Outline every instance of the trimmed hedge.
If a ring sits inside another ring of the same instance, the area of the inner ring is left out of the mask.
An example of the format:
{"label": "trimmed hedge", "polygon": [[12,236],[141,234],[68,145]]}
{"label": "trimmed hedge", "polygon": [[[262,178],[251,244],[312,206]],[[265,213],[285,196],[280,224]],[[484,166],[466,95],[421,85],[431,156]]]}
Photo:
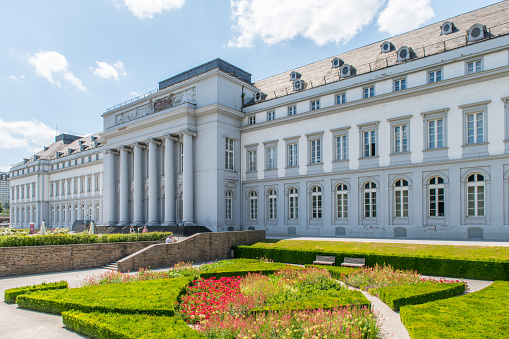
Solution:
{"label": "trimmed hedge", "polygon": [[441,339],[445,338],[472,339],[507,339],[509,331],[509,317],[507,313],[509,306],[509,282],[497,281],[480,291],[453,298],[434,301],[420,305],[401,306],[400,312],[401,320],[408,330],[411,337],[415,339]]}
{"label": "trimmed hedge", "polygon": [[193,280],[189,276],[180,278],[164,279],[117,284],[93,286],[63,290],[36,292],[26,295],[20,295],[16,300],[19,307],[50,313],[60,314],[65,311],[76,310],[87,312],[112,312],[128,314],[144,314],[174,316],[174,305],[186,286]]}
{"label": "trimmed hedge", "polygon": [[400,307],[407,305],[413,305],[426,303],[432,301],[454,297],[463,294],[466,287],[465,283],[423,283],[420,284],[401,286],[386,287],[378,289],[380,299],[392,309],[395,311],[399,311]]}
{"label": "trimmed hedge", "polygon": [[[253,258],[266,257],[274,261],[298,264],[312,264],[317,255],[335,256],[337,264],[343,262],[344,257],[362,257],[366,259],[366,266],[389,264],[395,269],[414,270],[423,275],[428,275],[489,280],[509,280],[509,260],[482,259],[466,258],[446,257],[438,249],[435,257],[431,251],[425,256],[417,251],[415,255],[407,254],[397,254],[393,252],[398,250],[398,244],[387,244],[395,247],[390,254],[381,249],[378,253],[366,248],[356,249],[351,245],[343,247],[345,243],[333,242],[336,246],[324,246],[327,250],[322,249],[313,243],[328,243],[326,242],[304,241],[295,241],[295,246],[285,246],[292,240],[275,242],[266,241],[249,246],[235,246],[235,255],[240,258]],[[467,257],[469,246],[456,246],[461,248]],[[455,247],[453,246],[434,246],[438,247]],[[354,243],[359,246],[362,244]],[[509,250],[503,247],[505,251]]]}
{"label": "trimmed hedge", "polygon": [[300,269],[301,267],[293,265],[278,263],[255,261],[251,262],[247,261],[237,261],[235,264],[211,269],[206,271],[200,272],[200,277],[206,279],[213,277],[221,277],[244,276],[248,275],[250,273],[259,273],[265,275],[272,274],[281,269]]}
{"label": "trimmed hedge", "polygon": [[186,339],[205,338],[203,335],[189,327],[184,321],[177,317],[159,316],[153,316],[141,314],[133,314],[103,313],[96,312],[88,313],[77,311],[68,311],[62,313],[62,319],[65,326],[70,329],[78,333],[97,339],[131,339],[140,338],[144,339],[163,338]]}
{"label": "trimmed hedge", "polygon": [[267,305],[260,309],[256,309],[252,310],[253,313],[260,312],[277,311],[300,310],[312,310],[319,309],[330,310],[339,307],[348,307],[357,306],[370,308],[371,304],[367,298],[359,291],[346,290],[342,296],[331,296],[323,295],[313,296],[306,300],[290,301],[278,304]]}
{"label": "trimmed hedge", "polygon": [[11,304],[16,302],[16,297],[20,295],[27,294],[38,291],[49,290],[67,289],[68,285],[67,281],[59,281],[61,282],[49,283],[44,282],[40,284],[15,288],[8,289],[4,291],[4,301]]}
{"label": "trimmed hedge", "polygon": [[167,236],[173,234],[170,232],[148,232],[150,233],[128,234],[108,234],[100,235],[78,234],[53,234],[45,235],[23,236],[6,236],[0,237],[0,247],[38,246],[51,245],[85,244],[100,243],[132,242],[145,241],[157,241],[165,239]]}

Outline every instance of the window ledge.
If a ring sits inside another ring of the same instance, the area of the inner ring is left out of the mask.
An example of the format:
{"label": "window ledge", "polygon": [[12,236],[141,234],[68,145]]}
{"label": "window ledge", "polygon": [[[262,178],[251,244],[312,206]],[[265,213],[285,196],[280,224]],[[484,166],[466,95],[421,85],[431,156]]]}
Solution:
{"label": "window ledge", "polygon": [[276,171],[279,169],[275,168],[273,169],[265,169],[264,172],[267,172]]}
{"label": "window ledge", "polygon": [[464,144],[460,147],[471,147],[484,145],[488,145],[490,143],[488,142],[483,142],[479,143],[465,144]]}
{"label": "window ledge", "polygon": [[342,160],[335,160],[331,162],[333,163],[342,163],[349,162],[349,159],[344,159]]}
{"label": "window ledge", "polygon": [[388,155],[392,156],[405,155],[409,155],[412,153],[409,151],[405,152],[391,153]]}
{"label": "window ledge", "polygon": [[255,173],[259,172],[256,170],[252,170],[254,171],[248,171],[244,172],[247,174],[251,173]]}
{"label": "window ledge", "polygon": [[310,163],[306,165],[308,166],[313,166],[322,165],[325,163],[321,162],[317,162],[319,163]]}
{"label": "window ledge", "polygon": [[440,148],[424,149],[423,152],[431,152],[443,150],[447,150],[450,148],[446,147],[440,147]]}
{"label": "window ledge", "polygon": [[363,157],[358,158],[358,160],[374,159],[375,159],[379,158],[378,154],[377,156]]}
{"label": "window ledge", "polygon": [[299,168],[299,165],[295,165],[297,166],[286,166],[285,169],[290,169]]}

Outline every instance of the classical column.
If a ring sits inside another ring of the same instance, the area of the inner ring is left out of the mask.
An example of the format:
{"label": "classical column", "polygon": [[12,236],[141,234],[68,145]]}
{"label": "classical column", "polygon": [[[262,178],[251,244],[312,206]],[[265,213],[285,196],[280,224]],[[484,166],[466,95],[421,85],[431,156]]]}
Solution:
{"label": "classical column", "polygon": [[165,147],[164,152],[165,152],[164,161],[165,195],[165,205],[164,222],[161,226],[171,226],[176,224],[175,211],[175,184],[174,161],[174,144],[175,138],[168,135],[164,136],[165,143]]}
{"label": "classical column", "polygon": [[183,221],[184,225],[194,225],[194,176],[193,153],[193,138],[196,134],[187,130],[182,133],[183,135],[183,176],[182,174],[183,182]]}
{"label": "classical column", "polygon": [[116,155],[114,150],[107,150],[105,153],[104,169],[105,179],[104,188],[105,210],[105,216],[104,220],[106,225],[111,226],[116,225],[116,191],[115,168],[115,159]]}
{"label": "classical column", "polygon": [[134,153],[134,188],[133,197],[134,215],[133,226],[144,226],[143,211],[144,183],[143,170],[143,146],[137,143],[133,145]]}
{"label": "classical column", "polygon": [[120,199],[119,203],[120,211],[119,216],[120,222],[119,220],[118,226],[128,226],[130,217],[129,208],[129,192],[130,188],[129,181],[129,149],[123,146],[120,150],[120,172],[119,189]]}
{"label": "classical column", "polygon": [[158,184],[159,178],[158,163],[157,158],[158,145],[158,141],[154,139],[149,139],[149,152],[148,156],[149,158],[148,177],[149,191],[148,220],[147,226],[160,226],[159,218],[158,199],[159,194],[158,190],[159,186]]}

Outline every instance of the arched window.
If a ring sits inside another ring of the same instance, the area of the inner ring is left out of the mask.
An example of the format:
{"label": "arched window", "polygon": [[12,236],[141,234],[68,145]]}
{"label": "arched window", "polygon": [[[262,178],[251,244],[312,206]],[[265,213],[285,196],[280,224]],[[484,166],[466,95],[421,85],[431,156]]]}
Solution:
{"label": "arched window", "polygon": [[275,190],[271,188],[268,192],[268,219],[271,220],[276,220],[277,218],[277,195]]}
{"label": "arched window", "polygon": [[395,218],[401,218],[408,217],[409,214],[408,209],[409,205],[408,184],[408,180],[400,179],[395,182]]}
{"label": "arched window", "polygon": [[337,213],[336,215],[338,219],[348,218],[348,195],[347,191],[348,189],[347,185],[343,184],[340,184],[336,186],[336,199]]}
{"label": "arched window", "polygon": [[232,200],[233,194],[231,190],[227,190],[225,194],[225,219],[228,220],[232,220]]}
{"label": "arched window", "polygon": [[312,210],[311,213],[312,219],[321,219],[322,217],[322,190],[320,186],[313,186],[311,190],[311,199],[312,207],[311,205]]}
{"label": "arched window", "polygon": [[376,213],[376,185],[375,183],[370,181],[364,184],[364,217],[367,218],[376,218],[377,214]]}
{"label": "arched window", "polygon": [[294,187],[293,187],[289,189],[288,194],[289,192],[288,198],[289,196],[288,205],[288,212],[289,210],[288,217],[290,219],[298,219],[298,197],[299,199],[298,193],[298,189]]}
{"label": "arched window", "polygon": [[258,218],[258,196],[257,192],[253,190],[254,191],[250,191],[249,196],[250,220],[257,220]]}
{"label": "arched window", "polygon": [[429,217],[444,217],[445,213],[445,198],[444,200],[445,193],[445,189],[444,178],[437,176],[430,178],[428,185]]}
{"label": "arched window", "polygon": [[480,216],[485,217],[485,177],[481,174],[471,174],[467,179],[467,215],[476,217]]}

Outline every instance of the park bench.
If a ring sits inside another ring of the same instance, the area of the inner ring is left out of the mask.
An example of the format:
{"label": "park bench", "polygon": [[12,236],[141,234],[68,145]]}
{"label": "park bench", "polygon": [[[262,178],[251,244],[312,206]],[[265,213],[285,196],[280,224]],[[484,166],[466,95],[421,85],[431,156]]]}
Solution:
{"label": "park bench", "polygon": [[315,261],[313,261],[313,264],[328,265],[334,266],[335,264],[335,257],[333,256],[321,256],[317,255]]}
{"label": "park bench", "polygon": [[363,267],[365,264],[365,258],[356,258],[344,257],[344,262],[340,265],[343,267]]}

